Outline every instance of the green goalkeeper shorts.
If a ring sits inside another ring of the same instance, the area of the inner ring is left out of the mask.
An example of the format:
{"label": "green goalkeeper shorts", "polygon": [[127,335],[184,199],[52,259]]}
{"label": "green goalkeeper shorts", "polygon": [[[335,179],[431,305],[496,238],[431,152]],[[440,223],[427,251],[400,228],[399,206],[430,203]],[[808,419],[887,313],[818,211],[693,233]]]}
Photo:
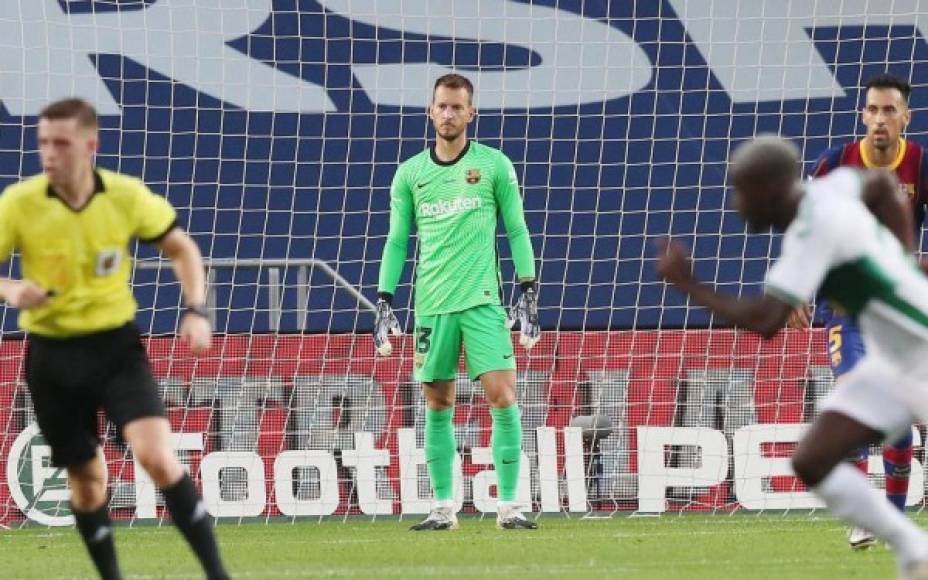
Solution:
{"label": "green goalkeeper shorts", "polygon": [[415,336],[414,377],[417,381],[452,380],[457,377],[462,341],[464,346],[466,367],[471,380],[475,380],[484,373],[497,370],[515,370],[516,364],[510,333],[505,324],[506,315],[501,305],[485,304],[459,312],[425,316],[416,316]]}

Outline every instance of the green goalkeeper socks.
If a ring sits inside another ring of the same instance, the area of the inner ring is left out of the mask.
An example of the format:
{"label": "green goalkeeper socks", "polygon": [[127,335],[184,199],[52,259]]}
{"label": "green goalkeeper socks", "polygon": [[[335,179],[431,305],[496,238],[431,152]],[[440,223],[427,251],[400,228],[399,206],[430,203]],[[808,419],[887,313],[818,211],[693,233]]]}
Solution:
{"label": "green goalkeeper socks", "polygon": [[491,444],[493,459],[497,475],[498,500],[506,502],[515,502],[520,470],[521,458],[522,429],[520,411],[517,403],[506,408],[496,409],[491,408],[492,424]]}
{"label": "green goalkeeper socks", "polygon": [[[514,404],[509,407],[501,409],[490,409],[493,424],[491,442],[493,459],[497,475],[498,500],[509,502],[515,501],[520,470],[522,434],[521,417],[518,405]],[[445,410],[437,411],[426,408],[425,454],[435,501],[453,500],[453,462],[456,449],[453,421],[453,407]]]}
{"label": "green goalkeeper socks", "polygon": [[428,471],[434,495],[434,499],[438,501],[447,501],[453,499],[453,462],[456,450],[453,420],[454,408],[437,411],[426,408],[425,441],[425,454]]}

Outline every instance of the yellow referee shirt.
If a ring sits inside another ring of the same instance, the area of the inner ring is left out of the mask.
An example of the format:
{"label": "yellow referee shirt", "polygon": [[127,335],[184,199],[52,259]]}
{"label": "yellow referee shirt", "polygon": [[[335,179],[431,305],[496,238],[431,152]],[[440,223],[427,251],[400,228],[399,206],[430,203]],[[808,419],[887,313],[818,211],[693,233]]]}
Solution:
{"label": "yellow referee shirt", "polygon": [[128,245],[133,238],[149,242],[157,241],[176,226],[176,212],[164,197],[154,194],[138,179],[98,168],[95,172],[95,192],[84,207],[77,210],[71,209],[57,194],[44,175],[39,175],[10,186],[0,196],[0,262],[6,261],[14,250],[21,252],[23,277],[56,293],[44,306],[20,312],[18,322],[23,330],[43,336],[63,338],[116,328],[133,319],[137,308],[129,283],[131,264]]}

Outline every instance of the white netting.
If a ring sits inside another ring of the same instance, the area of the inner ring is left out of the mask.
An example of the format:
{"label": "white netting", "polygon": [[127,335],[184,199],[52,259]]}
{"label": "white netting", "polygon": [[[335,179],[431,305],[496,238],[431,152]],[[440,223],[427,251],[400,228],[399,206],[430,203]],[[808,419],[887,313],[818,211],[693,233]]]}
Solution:
{"label": "white netting", "polygon": [[[170,199],[211,263],[212,302],[220,338],[209,357],[194,361],[170,336],[177,324],[179,291],[171,273],[150,248],[139,247],[135,284],[140,318],[180,445],[216,516],[257,517],[422,513],[429,503],[422,451],[424,407],[412,377],[409,339],[390,360],[375,360],[369,335],[372,299],[388,221],[388,187],[396,164],[424,148],[431,132],[424,111],[435,77],[455,69],[474,79],[479,113],[471,134],[514,159],[523,189],[527,220],[538,259],[544,339],[529,356],[519,351],[519,382],[528,466],[522,492],[534,511],[573,512],[801,508],[811,504],[784,470],[790,444],[831,382],[821,331],[789,333],[768,343],[723,329],[657,282],[650,257],[653,238],[671,233],[693,245],[698,276],[732,292],[755,293],[778,243],[768,236],[746,235],[742,221],[725,206],[726,159],[731,145],[759,132],[777,132],[798,140],[809,163],[826,147],[859,136],[859,89],[869,76],[888,69],[913,82],[911,139],[924,135],[926,52],[918,1],[754,2],[739,0],[643,2],[359,0],[74,0],[9,0],[0,4],[0,176],[3,186],[38,171],[35,138],[36,113],[51,99],[77,94],[94,102],[104,117],[99,165],[139,176]],[[26,429],[33,416],[20,376],[22,346],[11,309],[4,309],[0,350],[0,453],[9,484],[0,485],[0,523],[64,523],[63,482]],[[459,383],[456,423],[462,454],[462,499],[467,512],[493,509],[489,413],[478,384]],[[109,428],[107,442],[114,513],[121,518],[158,518],[157,499]],[[572,424],[608,423],[611,434],[601,440],[586,440]],[[411,329],[409,263],[396,300]],[[504,280],[513,279],[508,244],[500,234]],[[922,501],[921,465],[914,465],[912,494]]]}

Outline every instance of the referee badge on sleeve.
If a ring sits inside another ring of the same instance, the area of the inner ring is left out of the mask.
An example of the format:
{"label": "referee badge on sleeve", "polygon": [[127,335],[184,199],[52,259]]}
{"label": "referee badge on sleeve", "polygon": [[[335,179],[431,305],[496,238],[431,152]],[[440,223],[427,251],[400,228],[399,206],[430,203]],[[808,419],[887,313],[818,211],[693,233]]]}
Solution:
{"label": "referee badge on sleeve", "polygon": [[100,277],[107,276],[117,271],[121,263],[122,253],[120,249],[104,249],[97,253],[96,264],[96,275]]}

